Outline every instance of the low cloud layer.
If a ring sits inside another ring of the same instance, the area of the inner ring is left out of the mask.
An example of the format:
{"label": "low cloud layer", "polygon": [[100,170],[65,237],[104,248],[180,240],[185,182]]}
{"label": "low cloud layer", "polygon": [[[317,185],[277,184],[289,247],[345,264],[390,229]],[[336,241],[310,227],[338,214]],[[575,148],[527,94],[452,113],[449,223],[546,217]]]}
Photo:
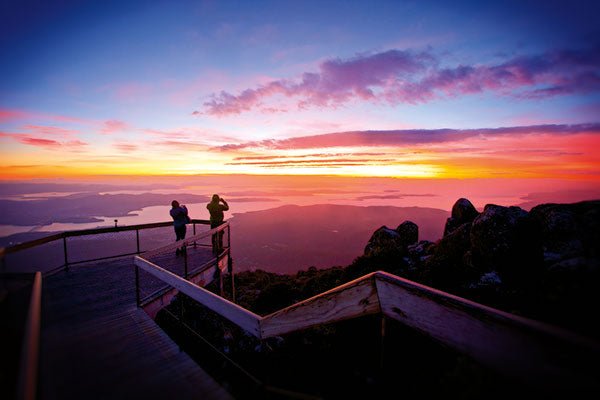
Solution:
{"label": "low cloud layer", "polygon": [[494,128],[472,129],[449,129],[415,130],[363,131],[344,132],[307,136],[278,140],[271,140],[255,141],[237,144],[231,144],[215,147],[214,149],[223,151],[238,150],[249,148],[265,148],[279,150],[344,147],[370,146],[368,147],[411,145],[434,143],[455,142],[474,137],[514,136],[542,134],[561,135],[568,135],[585,133],[600,134],[600,123],[592,124],[560,125],[538,125]]}

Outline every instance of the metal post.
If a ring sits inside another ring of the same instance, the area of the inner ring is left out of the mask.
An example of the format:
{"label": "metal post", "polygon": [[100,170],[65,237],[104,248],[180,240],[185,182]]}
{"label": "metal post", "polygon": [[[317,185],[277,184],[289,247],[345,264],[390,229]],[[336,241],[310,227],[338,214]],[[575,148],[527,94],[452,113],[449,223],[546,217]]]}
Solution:
{"label": "metal post", "polygon": [[383,371],[384,365],[385,346],[386,326],[386,318],[382,314],[381,319],[381,335],[380,356],[380,367]]}
{"label": "metal post", "polygon": [[68,259],[67,248],[66,236],[63,236],[63,240],[64,258],[64,265],[66,270],[68,271],[69,269]]}
{"label": "metal post", "polygon": [[230,275],[231,283],[231,298],[233,303],[235,303],[236,299],[235,284],[234,280],[233,261],[231,257],[231,254],[229,254],[228,259],[228,270]]}
{"label": "metal post", "polygon": [[140,254],[140,248],[139,233],[139,229],[136,229],[136,240],[137,250],[137,254]]}
{"label": "metal post", "polygon": [[183,248],[184,262],[184,278],[187,279],[188,275],[188,257],[186,249],[186,245],[184,244]]}
{"label": "metal post", "polygon": [[231,246],[231,237],[230,230],[230,226],[229,223],[227,227],[228,239],[228,248],[232,247]]}
{"label": "metal post", "polygon": [[139,268],[136,264],[135,269],[135,274],[136,294],[136,303],[139,308],[140,306],[140,296],[139,277]]}
{"label": "metal post", "polygon": [[[193,234],[195,237],[196,233],[196,224],[194,221],[193,226]],[[194,247],[196,247],[196,241],[194,241]]]}

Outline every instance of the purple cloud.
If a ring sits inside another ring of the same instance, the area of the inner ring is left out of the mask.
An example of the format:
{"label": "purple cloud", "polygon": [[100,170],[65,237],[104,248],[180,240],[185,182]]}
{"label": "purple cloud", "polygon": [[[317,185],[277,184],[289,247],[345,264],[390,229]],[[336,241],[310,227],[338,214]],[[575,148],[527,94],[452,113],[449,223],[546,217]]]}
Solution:
{"label": "purple cloud", "polygon": [[600,92],[600,49],[596,47],[584,50],[553,51],[538,55],[516,57],[500,64],[486,65],[461,65],[441,68],[439,59],[429,51],[419,52],[394,50],[368,55],[359,55],[347,60],[335,59],[322,62],[317,72],[306,72],[297,80],[279,79],[255,88],[249,88],[236,95],[222,91],[204,104],[206,114],[221,116],[237,114],[255,109],[265,112],[278,112],[287,110],[266,104],[268,99],[278,95],[296,99],[296,106],[301,109],[311,107],[335,107],[352,100],[359,100],[392,104],[406,103],[413,104],[427,102],[440,97],[491,91],[506,95],[525,98],[547,97],[572,93]]}

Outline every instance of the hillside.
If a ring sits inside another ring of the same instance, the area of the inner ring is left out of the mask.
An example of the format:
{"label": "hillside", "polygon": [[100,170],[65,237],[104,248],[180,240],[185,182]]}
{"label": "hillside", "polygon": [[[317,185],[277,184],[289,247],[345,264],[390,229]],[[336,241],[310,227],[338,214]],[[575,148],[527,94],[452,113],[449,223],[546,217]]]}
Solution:
{"label": "hillside", "polygon": [[392,224],[396,221],[411,220],[419,225],[421,237],[430,240],[437,240],[442,236],[444,223],[450,212],[434,208],[378,206],[364,207],[324,204],[322,205],[302,206],[288,205],[268,210],[235,214],[231,220],[232,230],[232,254],[238,271],[259,269],[279,273],[289,274],[313,266],[321,268],[337,265],[347,265],[363,252],[365,246],[375,227],[387,224]]}

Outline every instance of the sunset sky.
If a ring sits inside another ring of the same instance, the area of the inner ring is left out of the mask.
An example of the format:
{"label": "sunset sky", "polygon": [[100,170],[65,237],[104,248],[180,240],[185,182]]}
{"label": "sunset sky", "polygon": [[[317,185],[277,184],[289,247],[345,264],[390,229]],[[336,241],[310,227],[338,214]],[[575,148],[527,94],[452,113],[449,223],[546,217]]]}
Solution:
{"label": "sunset sky", "polygon": [[552,178],[583,181],[598,188],[600,180],[600,2],[590,1],[358,1],[251,1],[53,2],[8,0],[0,4],[0,178],[9,179],[107,175],[221,174],[226,173],[331,175],[432,178]]}

